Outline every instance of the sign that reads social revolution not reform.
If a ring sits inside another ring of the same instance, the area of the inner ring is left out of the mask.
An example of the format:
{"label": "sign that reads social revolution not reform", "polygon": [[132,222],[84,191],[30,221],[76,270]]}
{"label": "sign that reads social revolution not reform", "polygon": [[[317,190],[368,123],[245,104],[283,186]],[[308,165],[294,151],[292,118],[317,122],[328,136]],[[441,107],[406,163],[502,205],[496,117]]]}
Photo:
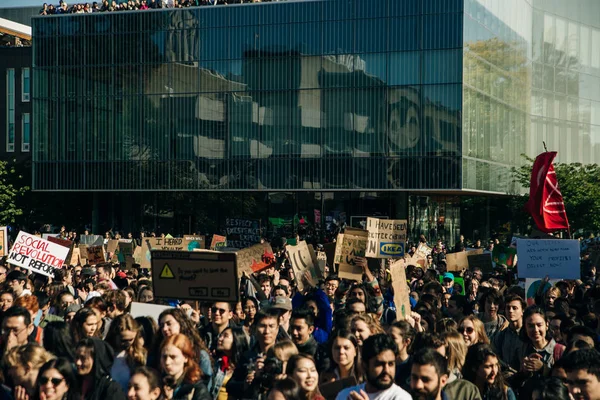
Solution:
{"label": "sign that reads social revolution not reform", "polygon": [[20,232],[8,255],[8,259],[9,263],[16,265],[46,276],[53,276],[53,272],[55,268],[61,269],[69,252],[69,248],[60,245],[30,234],[24,232]]}
{"label": "sign that reads social revolution not reform", "polygon": [[404,256],[405,248],[407,237],[407,220],[390,220],[374,218],[367,218],[367,229],[369,233],[369,237],[366,252],[366,257],[381,258],[399,258]]}
{"label": "sign that reads social revolution not reform", "polygon": [[152,279],[155,296],[160,298],[187,299],[202,301],[215,301],[238,302],[238,282],[236,258],[236,253],[223,253],[205,250],[193,251],[168,251],[152,250],[151,254],[152,266]]}
{"label": "sign that reads social revolution not reform", "polygon": [[551,279],[580,279],[580,245],[578,240],[544,239],[517,239],[518,272],[519,278],[543,278],[547,276]]}

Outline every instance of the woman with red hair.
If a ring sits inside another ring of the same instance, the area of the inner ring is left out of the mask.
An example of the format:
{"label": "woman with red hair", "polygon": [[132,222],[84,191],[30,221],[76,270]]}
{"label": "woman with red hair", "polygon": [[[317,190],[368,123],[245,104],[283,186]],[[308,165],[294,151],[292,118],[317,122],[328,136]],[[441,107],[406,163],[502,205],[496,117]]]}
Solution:
{"label": "woman with red hair", "polygon": [[160,362],[167,398],[174,400],[211,400],[208,390],[202,381],[202,373],[198,364],[195,360],[196,356],[192,343],[187,336],[180,334],[176,334],[165,339],[162,344],[160,350]]}

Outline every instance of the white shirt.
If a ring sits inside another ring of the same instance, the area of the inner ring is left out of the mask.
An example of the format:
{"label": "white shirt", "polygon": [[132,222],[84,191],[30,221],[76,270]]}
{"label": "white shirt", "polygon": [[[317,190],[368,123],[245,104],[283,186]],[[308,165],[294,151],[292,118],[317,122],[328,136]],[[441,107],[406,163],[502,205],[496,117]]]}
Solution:
{"label": "white shirt", "polygon": [[[395,384],[394,383],[391,387],[383,391],[376,392],[372,393],[367,393],[369,400],[412,400],[410,394]],[[343,390],[337,395],[336,400],[348,400],[350,393],[354,391],[359,392],[365,388],[365,383],[359,385],[348,388]]]}

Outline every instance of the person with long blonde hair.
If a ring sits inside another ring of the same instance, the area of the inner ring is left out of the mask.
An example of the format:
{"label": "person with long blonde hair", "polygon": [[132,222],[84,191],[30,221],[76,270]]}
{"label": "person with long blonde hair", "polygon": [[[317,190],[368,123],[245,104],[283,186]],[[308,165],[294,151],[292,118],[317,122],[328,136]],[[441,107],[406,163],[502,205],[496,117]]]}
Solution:
{"label": "person with long blonde hair", "polygon": [[462,370],[464,366],[468,350],[468,346],[466,344],[462,334],[455,330],[451,330],[443,333],[441,337],[446,345],[446,357],[448,361],[448,366],[449,376],[444,391],[449,399],[474,399],[479,398],[479,389],[472,383],[462,378]]}
{"label": "person with long blonde hair", "polygon": [[467,346],[471,346],[478,343],[490,344],[490,341],[485,331],[484,325],[482,321],[473,315],[470,315],[463,318],[459,321],[459,327],[458,332],[462,334]]}
{"label": "person with long blonde hair", "polygon": [[378,319],[373,317],[369,314],[360,314],[353,317],[350,325],[351,331],[354,335],[358,341],[358,345],[361,346],[364,341],[369,337],[376,334],[385,333]]}
{"label": "person with long blonde hair", "polygon": [[197,357],[196,351],[192,343],[188,337],[182,334],[176,334],[165,338],[160,348],[160,362],[167,398],[174,399],[205,400],[212,400],[207,388],[202,381],[202,371],[196,361]]}
{"label": "person with long blonde hair", "polygon": [[115,359],[110,372],[111,378],[118,383],[126,391],[130,380],[131,372],[136,368],[146,365],[147,356],[147,352],[145,348],[140,324],[129,314],[124,314],[116,317],[110,325],[106,340],[116,352]]}
{"label": "person with long blonde hair", "polygon": [[32,398],[35,391],[35,385],[40,368],[48,361],[56,357],[37,344],[32,343],[12,348],[5,354],[4,359],[6,370],[11,378],[14,388],[15,398],[25,398],[22,396],[26,395]]}

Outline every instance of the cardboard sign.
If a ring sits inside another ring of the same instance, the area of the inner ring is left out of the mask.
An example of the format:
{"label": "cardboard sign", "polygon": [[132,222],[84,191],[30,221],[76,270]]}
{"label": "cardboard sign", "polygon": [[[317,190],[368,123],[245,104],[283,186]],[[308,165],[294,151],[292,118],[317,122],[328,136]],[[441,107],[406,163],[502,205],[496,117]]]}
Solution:
{"label": "cardboard sign", "polygon": [[468,269],[469,265],[467,252],[463,251],[458,252],[446,254],[446,261],[447,271],[460,271],[464,269]]}
{"label": "cardboard sign", "polygon": [[424,243],[420,243],[416,250],[416,252],[415,254],[422,258],[426,259],[427,256],[431,254],[432,250],[432,248],[431,248]]}
{"label": "cardboard sign", "polygon": [[[532,278],[525,278],[525,285],[526,301],[528,306],[535,305],[535,296],[538,290],[542,284],[542,279]],[[542,290],[542,295],[550,288],[560,281],[560,279],[550,279]]]}
{"label": "cardboard sign", "polygon": [[481,269],[484,274],[489,274],[493,273],[493,267],[491,255],[490,253],[485,253],[481,254],[477,254],[467,255],[469,267],[470,270],[477,267]]}
{"label": "cardboard sign", "polygon": [[297,246],[287,244],[285,248],[297,282],[298,287],[302,292],[304,289],[304,281],[302,278],[305,272],[310,272],[313,281],[316,285],[318,278],[316,271],[314,251],[311,246],[309,247],[305,241],[299,241]]}
{"label": "cardboard sign", "polygon": [[519,264],[518,273],[520,278],[543,278],[548,275],[551,279],[580,279],[580,245],[578,240],[544,239],[517,239],[517,247]]}
{"label": "cardboard sign", "polygon": [[78,249],[79,247],[80,258],[82,265],[86,264],[87,262],[87,245],[83,244],[79,244]]}
{"label": "cardboard sign", "polygon": [[62,268],[65,262],[66,257],[69,252],[68,248],[51,242],[25,232],[21,231],[17,237],[8,255],[8,262],[12,264],[46,276],[53,276],[53,272],[55,268]]}
{"label": "cardboard sign", "polygon": [[161,305],[144,303],[136,302],[132,302],[131,305],[130,315],[134,318],[141,317],[150,317],[154,319],[158,324],[160,315],[163,311],[174,308],[173,307]]}
{"label": "cardboard sign", "polygon": [[74,242],[69,240],[56,237],[49,237],[47,240],[53,243],[60,245],[69,249],[69,251],[66,258],[65,259],[65,263],[67,263],[71,260],[73,248],[74,248],[75,244]]}
{"label": "cardboard sign", "polygon": [[416,267],[425,268],[426,264],[426,257],[422,257],[418,254],[416,253],[411,256],[410,257],[407,253],[404,258],[406,262],[406,265],[412,265]]}
{"label": "cardboard sign", "polygon": [[85,263],[81,261],[81,260],[79,247],[74,247],[71,253],[71,257],[69,261],[69,265],[72,266],[82,265]]}
{"label": "cardboard sign", "polygon": [[405,264],[404,260],[399,260],[390,265],[390,272],[392,280],[392,284],[394,291],[394,303],[396,307],[397,320],[401,320],[405,319],[407,315],[410,315],[411,309],[409,298],[409,290],[405,270]]}
{"label": "cardboard sign", "polygon": [[237,255],[238,277],[241,277],[243,272],[249,275],[255,272],[258,272],[267,267],[262,261],[262,257],[265,252],[269,253],[273,252],[270,243],[262,243],[240,250],[236,252]]}
{"label": "cardboard sign", "polygon": [[227,246],[229,247],[242,249],[261,242],[261,226],[259,220],[254,220],[234,218],[226,218]]}
{"label": "cardboard sign", "polygon": [[8,251],[8,238],[7,227],[0,227],[0,257],[3,257],[7,255]]}
{"label": "cardboard sign", "polygon": [[133,256],[133,262],[141,266],[142,262],[142,246],[138,246],[135,248],[132,258]]}
{"label": "cardboard sign", "polygon": [[87,246],[87,263],[91,265],[95,265],[100,264],[106,262],[104,250],[104,248],[101,244],[100,246]]}
{"label": "cardboard sign", "polygon": [[205,236],[201,235],[184,235],[183,240],[186,243],[188,252],[189,251],[194,251],[198,250],[205,249]]}
{"label": "cardboard sign", "polygon": [[190,241],[180,238],[166,237],[164,238],[144,238],[142,241],[142,246],[140,262],[141,268],[150,268],[151,264],[151,250],[161,250],[168,251],[166,250],[181,251],[190,251],[189,246]]}
{"label": "cardboard sign", "polygon": [[152,279],[155,297],[162,298],[187,299],[202,301],[214,301],[237,302],[239,297],[236,258],[236,253],[224,253],[208,251],[159,251],[153,250],[151,254],[152,264]]}
{"label": "cardboard sign", "polygon": [[368,239],[368,243],[366,251],[366,256],[376,258],[399,258],[404,256],[406,243],[407,227],[407,220],[387,220],[369,217],[367,221]]}
{"label": "cardboard sign", "polygon": [[110,254],[114,254],[116,251],[119,245],[119,240],[108,240],[108,242],[106,246],[106,252]]}
{"label": "cardboard sign", "polygon": [[335,257],[334,262],[339,264],[338,276],[341,278],[351,279],[361,281],[363,271],[360,266],[355,266],[354,257],[365,257],[368,239],[368,231],[350,228],[346,228],[344,234],[338,234],[335,251]]}
{"label": "cardboard sign", "polygon": [[80,235],[80,244],[91,245],[97,246],[98,245],[102,245],[104,244],[104,240],[102,236],[98,235]]}
{"label": "cardboard sign", "polygon": [[336,243],[331,242],[333,243],[327,243],[323,245],[324,250],[326,257],[327,265],[328,265],[330,269],[330,273],[333,273],[335,268],[335,259]]}
{"label": "cardboard sign", "polygon": [[227,247],[227,239],[225,236],[217,235],[213,235],[210,248],[211,250],[215,250],[219,248]]}

